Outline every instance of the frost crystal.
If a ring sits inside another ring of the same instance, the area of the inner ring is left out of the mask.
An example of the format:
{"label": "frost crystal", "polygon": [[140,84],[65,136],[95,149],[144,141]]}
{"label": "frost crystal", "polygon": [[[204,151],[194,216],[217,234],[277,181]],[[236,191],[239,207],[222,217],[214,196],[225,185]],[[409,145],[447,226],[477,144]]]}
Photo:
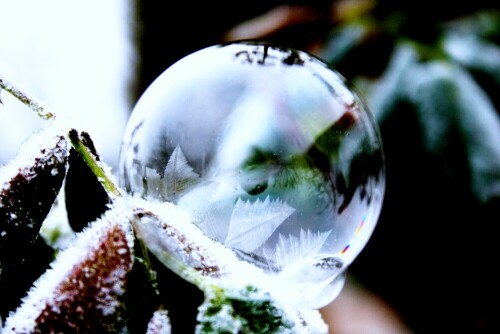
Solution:
{"label": "frost crystal", "polygon": [[179,193],[181,193],[193,184],[199,179],[199,176],[188,163],[186,158],[178,144],[169,159],[164,172],[166,189],[164,189],[167,200],[171,200],[177,197]]}
{"label": "frost crystal", "polygon": [[314,258],[319,252],[332,230],[315,233],[310,230],[305,231],[301,228],[300,233],[298,238],[290,234],[287,238],[281,234],[279,234],[278,242],[274,251],[265,249],[264,253],[267,259],[274,259],[273,266],[277,266],[281,268],[284,268],[293,263],[301,260],[305,258]]}
{"label": "frost crystal", "polygon": [[272,201],[268,196],[263,202],[258,199],[254,202],[238,200],[233,210],[229,227],[229,231],[225,243],[227,246],[245,251],[250,252],[261,246],[273,233],[285,219],[289,217],[295,210],[284,202],[278,199]]}
{"label": "frost crystal", "polygon": [[199,181],[199,176],[189,164],[184,154],[178,145],[171,154],[162,176],[154,168],[144,167],[145,178],[144,191],[148,198],[160,198],[167,201],[173,202],[185,191]]}

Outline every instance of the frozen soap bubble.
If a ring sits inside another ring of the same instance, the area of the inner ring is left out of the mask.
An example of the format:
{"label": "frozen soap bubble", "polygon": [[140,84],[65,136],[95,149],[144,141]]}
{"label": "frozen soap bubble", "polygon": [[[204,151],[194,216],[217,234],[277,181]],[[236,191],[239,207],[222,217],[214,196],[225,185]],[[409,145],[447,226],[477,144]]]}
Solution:
{"label": "frozen soap bubble", "polygon": [[383,154],[378,127],[363,102],[342,76],[315,57],[303,52],[259,42],[238,42],[206,48],[187,56],[170,67],[154,81],[139,100],[128,123],[121,152],[120,177],[123,187],[150,200],[169,201],[191,212],[201,230],[207,235],[232,249],[241,259],[261,268],[279,281],[282,294],[289,302],[302,307],[318,308],[332,301],[342,288],[345,270],[365,245],[373,230],[380,212],[385,186]]}

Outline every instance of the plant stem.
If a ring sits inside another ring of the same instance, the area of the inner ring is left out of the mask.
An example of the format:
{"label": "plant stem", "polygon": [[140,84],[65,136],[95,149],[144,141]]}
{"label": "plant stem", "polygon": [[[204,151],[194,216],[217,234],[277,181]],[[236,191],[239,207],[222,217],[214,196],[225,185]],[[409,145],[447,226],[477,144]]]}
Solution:
{"label": "plant stem", "polygon": [[[14,85],[8,81],[0,74],[0,90],[4,89],[16,98],[21,102],[37,113],[40,118],[48,120],[50,119],[54,119],[55,115],[49,111],[43,106],[39,103],[33,98],[28,95]],[[1,104],[1,98],[0,101]]]}
{"label": "plant stem", "polygon": [[71,143],[73,147],[82,158],[95,175],[106,191],[111,197],[121,197],[121,193],[118,187],[114,183],[108,176],[106,172],[99,163],[89,149],[83,142],[80,137],[76,129],[71,129],[69,132],[69,138]]}

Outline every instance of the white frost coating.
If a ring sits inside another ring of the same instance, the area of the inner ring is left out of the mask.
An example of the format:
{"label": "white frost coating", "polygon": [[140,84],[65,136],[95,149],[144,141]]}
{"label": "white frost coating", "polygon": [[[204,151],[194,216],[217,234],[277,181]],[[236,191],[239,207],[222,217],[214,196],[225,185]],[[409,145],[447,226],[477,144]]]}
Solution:
{"label": "white frost coating", "polygon": [[146,334],[171,334],[171,326],[170,321],[167,310],[157,310],[159,311],[155,311],[152,318],[148,324]]}
{"label": "white frost coating", "polygon": [[[235,319],[233,315],[233,310],[230,306],[226,304],[222,305],[221,309],[217,312],[216,317],[216,321],[214,321],[214,315],[212,314],[206,317],[205,314],[208,308],[212,306],[211,304],[207,303],[203,303],[199,308],[199,313],[196,319],[200,322],[213,322],[213,327],[217,328],[217,330],[223,333],[229,333],[233,334],[242,333],[243,322],[239,319]],[[194,334],[199,334],[200,330],[199,324]]]}
{"label": "white frost coating", "polygon": [[[189,212],[169,202],[159,202],[145,201],[138,197],[128,197],[130,207],[142,208],[150,211],[161,218],[161,223],[169,225],[175,229],[181,234],[187,236],[187,242],[195,246],[198,246],[203,253],[202,255],[206,255],[220,265],[223,270],[236,270],[242,266],[248,269],[244,270],[252,270],[253,266],[240,261],[232,251],[220,243],[209,238],[194,224],[194,220]],[[155,247],[158,247],[157,251],[162,251],[165,246],[176,248],[175,241],[176,235],[167,241],[161,238],[167,237],[157,234],[153,235],[151,233],[146,241],[150,249],[155,253]],[[141,220],[133,222],[140,233],[145,232],[144,225],[149,223]],[[190,256],[194,259],[199,255],[193,252]],[[158,238],[153,239],[151,238],[158,236]],[[157,231],[161,234],[161,230]],[[186,256],[184,254],[179,256]]]}
{"label": "white frost coating", "polygon": [[[113,171],[113,167],[107,162],[101,159],[100,161],[97,161],[97,165],[103,170],[105,174],[108,179],[112,184],[117,185],[119,184],[119,182],[116,175]],[[117,196],[108,191],[108,196],[112,197],[113,200],[117,199]],[[118,191],[119,191],[121,196],[125,195],[125,191],[122,189],[117,187]]]}
{"label": "white frost coating", "polygon": [[[281,323],[285,325],[273,332],[279,334],[328,334],[328,327],[318,310],[303,309],[297,309],[282,303],[267,291],[263,289],[259,289],[250,293],[243,287],[245,282],[252,278],[247,277],[246,280],[236,281],[230,281],[226,280],[223,285],[218,285],[226,290],[224,296],[238,300],[250,300],[257,303],[271,301],[277,309],[275,315],[281,316]],[[212,314],[206,315],[206,308],[212,305],[207,300],[201,305],[197,320],[201,322],[213,322],[215,327],[225,333],[240,333],[243,325],[239,319],[235,319],[234,314],[234,310],[227,304],[223,304],[221,309],[216,315]],[[213,298],[213,295],[209,295],[208,299]]]}
{"label": "white frost coating", "polygon": [[[127,237],[127,245],[130,250],[133,250],[133,236],[130,224],[130,212],[122,203],[118,203],[101,218],[93,223],[89,227],[79,234],[73,245],[59,254],[55,261],[51,264],[51,268],[35,282],[33,287],[22,301],[22,305],[13,313],[7,318],[4,329],[4,333],[29,333],[33,332],[33,327],[36,319],[44,308],[63,297],[54,294],[60,285],[65,282],[72,271],[91,256],[98,244],[113,226],[119,226],[125,233]],[[117,296],[122,291],[115,291]],[[111,309],[102,311],[109,313]],[[108,305],[112,308],[117,305]],[[10,329],[16,328],[15,332]],[[71,282],[76,284],[79,282]]]}
{"label": "white frost coating", "polygon": [[[32,166],[36,157],[44,156],[41,150],[46,149],[53,149],[60,138],[62,136],[66,137],[67,132],[64,128],[63,123],[54,121],[52,121],[49,126],[43,128],[31,135],[21,146],[16,157],[10,161],[7,165],[0,167],[0,187],[4,188],[4,183],[9,181],[13,177],[19,173],[19,169],[22,168]],[[65,151],[65,155],[56,156],[57,162],[62,162],[66,157],[69,151]]]}
{"label": "white frost coating", "polygon": [[[179,234],[186,235],[188,241],[193,247],[190,254],[177,254],[177,258],[181,258],[186,265],[192,265],[198,263],[201,255],[210,263],[216,263],[220,268],[220,278],[213,278],[216,280],[215,284],[226,286],[241,286],[243,284],[250,283],[257,287],[261,287],[267,291],[271,285],[272,278],[260,269],[246,262],[239,260],[234,252],[219,242],[208,237],[196,226],[192,217],[189,212],[171,203],[167,202],[162,203],[158,202],[145,201],[138,197],[129,197],[129,206],[140,208],[151,211],[160,217],[164,223],[178,230]],[[175,237],[169,237],[163,234],[159,226],[147,226],[152,224],[143,220],[133,222],[138,233],[141,238],[145,239],[149,249],[156,255],[161,257],[161,253],[167,251],[181,250],[179,239]],[[207,277],[207,282],[211,278]]]}

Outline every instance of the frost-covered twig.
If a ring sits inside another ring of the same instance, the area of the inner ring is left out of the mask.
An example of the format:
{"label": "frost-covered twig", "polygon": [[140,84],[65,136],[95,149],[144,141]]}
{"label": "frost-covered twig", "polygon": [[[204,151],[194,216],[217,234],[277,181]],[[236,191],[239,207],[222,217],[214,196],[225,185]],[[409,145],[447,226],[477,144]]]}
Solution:
{"label": "frost-covered twig", "polygon": [[8,81],[0,74],[0,93],[2,88],[11,94],[24,104],[37,113],[40,118],[44,119],[54,119],[55,115],[51,112],[44,106],[38,102],[32,97],[27,94],[10,82]]}

